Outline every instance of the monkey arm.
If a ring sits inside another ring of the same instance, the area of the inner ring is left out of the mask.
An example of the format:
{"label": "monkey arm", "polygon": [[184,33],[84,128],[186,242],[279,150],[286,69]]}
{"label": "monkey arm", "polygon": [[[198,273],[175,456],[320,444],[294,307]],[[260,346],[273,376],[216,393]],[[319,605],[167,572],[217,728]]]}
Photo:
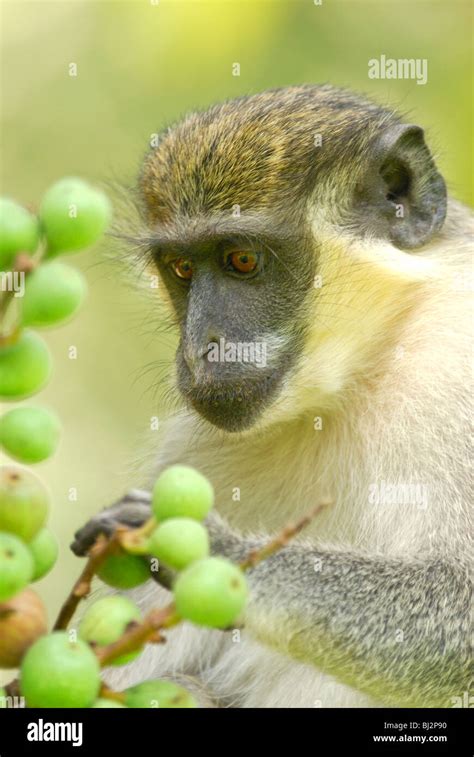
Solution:
{"label": "monkey arm", "polygon": [[441,559],[421,561],[371,557],[343,552],[327,552],[294,544],[257,565],[249,574],[251,597],[244,621],[248,631],[260,641],[303,662],[309,663],[349,685],[391,706],[452,707],[451,697],[460,696],[467,690],[472,673],[469,641],[472,591],[467,570]]}
{"label": "monkey arm", "polygon": [[[389,705],[428,707],[452,705],[451,698],[468,690],[472,675],[470,649],[472,586],[468,570],[458,562],[440,559],[408,560],[320,549],[293,543],[265,560],[248,572],[250,598],[244,619],[246,630],[261,642],[298,660],[313,665],[343,682]],[[110,533],[119,523],[137,526],[150,516],[150,494],[134,490],[113,506],[103,511],[77,533],[72,550],[77,554],[84,554],[100,532]],[[267,542],[267,538],[255,539],[243,537],[235,532],[214,511],[206,522],[210,536],[212,553],[224,555],[237,562],[242,560],[254,549]]]}
{"label": "monkey arm", "polygon": [[[470,638],[472,630],[472,583],[469,570],[458,561],[439,558],[411,559],[366,555],[354,552],[329,550],[293,543],[267,558],[248,571],[250,599],[243,619],[246,630],[259,641],[302,662],[312,664],[324,672],[388,705],[400,707],[451,707],[452,699],[468,691],[473,674]],[[214,511],[206,522],[211,540],[211,551],[238,562],[267,542],[268,538],[245,538],[231,529]]]}

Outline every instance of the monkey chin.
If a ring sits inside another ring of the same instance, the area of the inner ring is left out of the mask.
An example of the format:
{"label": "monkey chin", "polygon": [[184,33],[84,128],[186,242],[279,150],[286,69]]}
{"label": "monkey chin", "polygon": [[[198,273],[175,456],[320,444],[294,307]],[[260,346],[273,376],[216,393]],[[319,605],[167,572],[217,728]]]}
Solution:
{"label": "monkey chin", "polygon": [[193,381],[190,372],[182,369],[178,374],[178,388],[186,403],[190,406],[203,418],[216,427],[228,433],[235,433],[247,431],[254,427],[266,408],[276,399],[281,387],[284,372],[280,370],[275,370],[268,372],[260,378],[248,378],[236,377],[234,381],[228,379],[224,381],[214,379],[205,383],[198,384]]}

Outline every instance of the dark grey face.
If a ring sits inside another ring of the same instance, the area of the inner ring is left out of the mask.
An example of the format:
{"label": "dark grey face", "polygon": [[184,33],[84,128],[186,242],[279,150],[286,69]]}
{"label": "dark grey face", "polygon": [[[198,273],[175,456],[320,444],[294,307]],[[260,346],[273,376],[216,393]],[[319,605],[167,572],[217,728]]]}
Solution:
{"label": "dark grey face", "polygon": [[184,398],[205,418],[217,427],[234,432],[249,428],[266,408],[278,395],[285,377],[295,363],[302,347],[304,336],[301,314],[314,277],[312,256],[305,248],[304,239],[250,234],[210,234],[202,231],[197,234],[183,232],[181,240],[168,241],[156,248],[155,259],[169,293],[180,324],[180,341],[176,357],[179,388]]}

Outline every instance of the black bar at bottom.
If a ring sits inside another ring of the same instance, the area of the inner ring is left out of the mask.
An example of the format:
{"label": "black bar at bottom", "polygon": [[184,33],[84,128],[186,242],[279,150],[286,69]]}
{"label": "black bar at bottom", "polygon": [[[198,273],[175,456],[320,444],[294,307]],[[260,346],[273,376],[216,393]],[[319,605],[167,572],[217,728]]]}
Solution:
{"label": "black bar at bottom", "polygon": [[338,753],[369,755],[385,754],[448,755],[452,757],[472,757],[472,709],[316,709],[278,710],[197,709],[193,710],[85,709],[8,709],[0,710],[0,757],[17,757],[21,755],[62,754],[91,755],[98,752],[113,755],[158,753],[164,745],[176,745],[180,752],[188,745],[212,754],[218,749],[223,755],[230,749],[240,748],[243,754],[253,752],[261,744],[267,753],[274,746],[280,751],[293,743],[292,751],[310,750],[311,756],[318,757],[332,748]]}

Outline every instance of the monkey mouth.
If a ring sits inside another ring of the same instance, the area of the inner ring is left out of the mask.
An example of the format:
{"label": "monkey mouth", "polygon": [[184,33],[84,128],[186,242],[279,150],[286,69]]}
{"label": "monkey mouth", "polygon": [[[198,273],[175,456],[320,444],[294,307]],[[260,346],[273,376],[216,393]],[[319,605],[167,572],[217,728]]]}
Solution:
{"label": "monkey mouth", "polygon": [[222,379],[214,378],[203,381],[196,381],[183,361],[178,366],[178,388],[185,401],[204,418],[217,427],[229,432],[237,432],[246,430],[255,424],[264,409],[268,407],[278,394],[285,371],[281,369],[275,369],[258,376],[247,377],[239,376]]}

